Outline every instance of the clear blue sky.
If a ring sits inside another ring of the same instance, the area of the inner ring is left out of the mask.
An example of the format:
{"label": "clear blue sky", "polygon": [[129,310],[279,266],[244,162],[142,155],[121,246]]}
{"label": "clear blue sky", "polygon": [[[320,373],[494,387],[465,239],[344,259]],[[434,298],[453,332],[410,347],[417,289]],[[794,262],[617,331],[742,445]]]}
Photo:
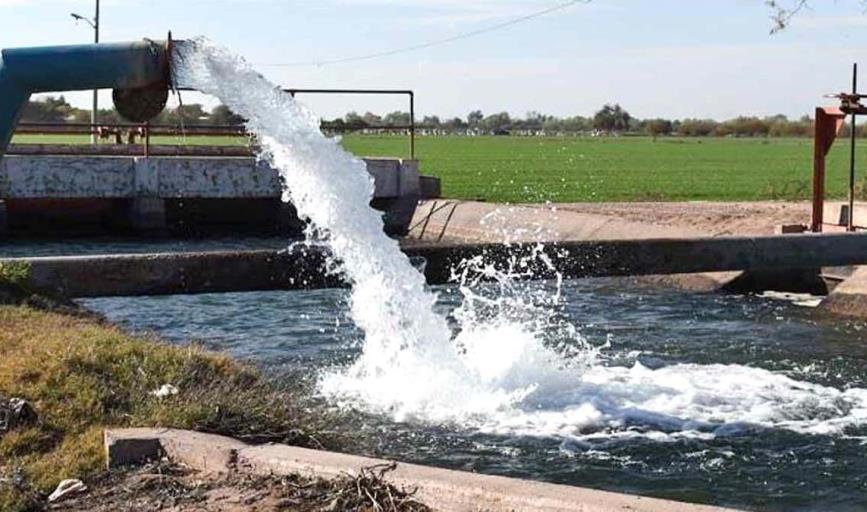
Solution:
{"label": "clear blue sky", "polygon": [[[861,60],[865,71],[862,78],[867,91],[867,18],[857,0],[814,0],[785,33],[769,36],[769,11],[761,0],[595,0],[517,26],[438,47],[365,62],[326,66],[272,66],[276,64],[340,58],[422,43],[491,25],[563,2],[556,0],[103,0],[103,41],[163,38],[170,28],[178,39],[202,34],[241,53],[273,80],[292,87],[357,87],[412,88],[418,92],[418,114],[463,115],[475,108],[521,115],[531,110],[558,115],[590,114],[605,102],[619,102],[637,117],[705,117],[726,118],[741,114],[798,116],[811,112],[823,94],[848,88],[851,62]],[[0,47],[79,43],[93,37],[89,28],[70,19],[70,11],[92,16],[93,0],[0,0]],[[406,107],[399,99],[303,98],[325,117],[341,114],[349,110],[382,112]],[[87,106],[87,95],[68,95],[77,105]]]}

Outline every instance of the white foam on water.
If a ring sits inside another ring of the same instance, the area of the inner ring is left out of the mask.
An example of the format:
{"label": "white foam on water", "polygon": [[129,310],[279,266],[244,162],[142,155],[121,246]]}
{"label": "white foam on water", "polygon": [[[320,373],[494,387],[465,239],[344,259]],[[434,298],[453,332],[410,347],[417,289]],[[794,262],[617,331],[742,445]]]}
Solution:
{"label": "white foam on water", "polygon": [[[637,437],[662,441],[684,437],[706,438],[748,431],[756,427],[780,428],[808,434],[843,435],[849,428],[867,425],[867,389],[842,390],[804,382],[761,369],[742,366],[677,364],[653,370],[635,362],[625,366],[610,364],[600,347],[589,347],[575,328],[558,318],[559,284],[552,293],[535,293],[512,282],[509,273],[486,265],[482,259],[466,263],[461,279],[464,304],[453,313],[456,325],[454,334],[444,317],[433,311],[437,296],[425,288],[424,280],[391,239],[383,235],[381,214],[369,208],[374,186],[363,162],[342,149],[338,141],[321,135],[318,118],[230,52],[200,39],[177,46],[176,82],[214,96],[248,120],[247,126],[262,145],[262,158],[278,169],[285,185],[285,196],[330,245],[338,268],[352,284],[350,307],[352,319],[364,332],[363,352],[351,366],[323,373],[319,389],[335,401],[389,415],[394,419],[453,424],[478,431],[507,435],[554,436],[570,440],[614,442]],[[494,287],[480,287],[477,280],[483,275],[498,282]],[[509,271],[521,273],[520,260]]]}

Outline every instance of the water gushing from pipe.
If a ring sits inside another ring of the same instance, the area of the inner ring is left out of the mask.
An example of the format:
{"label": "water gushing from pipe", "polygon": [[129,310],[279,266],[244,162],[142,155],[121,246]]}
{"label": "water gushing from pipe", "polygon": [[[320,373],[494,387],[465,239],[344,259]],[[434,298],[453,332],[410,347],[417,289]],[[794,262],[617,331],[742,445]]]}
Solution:
{"label": "water gushing from pipe", "polygon": [[[553,293],[513,282],[508,274],[521,272],[527,262],[517,261],[507,270],[492,268],[481,259],[467,262],[458,271],[465,301],[454,313],[456,335],[445,318],[434,310],[437,296],[426,288],[423,277],[400,251],[397,242],[383,235],[381,214],[368,207],[375,187],[362,161],[343,150],[337,140],[326,138],[319,130],[320,119],[233,54],[200,38],[177,47],[175,74],[178,83],[215,96],[248,121],[247,126],[262,144],[261,157],[279,171],[284,184],[284,196],[330,245],[336,271],[342,272],[351,284],[350,304],[352,320],[365,332],[362,353],[352,365],[323,374],[320,389],[335,400],[356,404],[400,419],[453,423],[487,432],[586,439],[644,436],[654,439],[712,436],[752,425],[815,434],[840,434],[867,423],[867,389],[843,390],[802,382],[763,369],[734,365],[677,364],[650,370],[633,358],[631,365],[611,364],[599,347],[589,347],[574,327],[558,319],[559,286],[555,284]],[[483,274],[496,284],[481,286],[473,277]]]}

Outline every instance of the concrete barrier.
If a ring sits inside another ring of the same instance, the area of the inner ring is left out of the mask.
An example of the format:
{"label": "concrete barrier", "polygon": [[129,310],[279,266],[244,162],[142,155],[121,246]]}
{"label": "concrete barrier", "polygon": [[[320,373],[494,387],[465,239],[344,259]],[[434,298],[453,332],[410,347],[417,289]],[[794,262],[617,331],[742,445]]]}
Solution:
{"label": "concrete barrier", "polygon": [[863,319],[867,318],[867,267],[859,267],[847,278],[835,287],[833,291],[824,299],[820,305],[820,310],[841,316],[853,318]]}
{"label": "concrete barrier", "polygon": [[[25,155],[8,155],[0,161],[0,199],[131,198],[135,197],[220,199],[231,198],[279,198],[282,194],[282,186],[277,171],[252,157],[203,157],[199,156],[163,157]],[[385,158],[366,158],[365,162],[375,182],[375,198],[393,198],[420,195],[420,175],[417,161]]]}
{"label": "concrete barrier", "polygon": [[[721,512],[727,509],[710,506],[698,505],[532,481],[448,470],[412,464],[399,463],[386,477],[393,485],[417,489],[417,498],[435,510],[446,512],[504,511],[553,512]],[[327,478],[356,474],[362,469],[389,463],[383,460],[281,445],[251,446],[226,437],[169,429],[106,430],[104,435],[108,467],[112,468],[138,464],[164,456],[206,473],[224,473],[235,472],[263,475],[284,475],[297,474]]]}
{"label": "concrete barrier", "polygon": [[[739,270],[755,272],[790,270],[867,264],[867,234],[806,234],[764,237],[734,237],[563,242],[548,244],[467,244],[402,246],[407,255],[426,260],[425,274],[429,284],[450,283],[455,268],[464,261],[478,257],[504,270],[522,259],[527,263],[516,270],[534,279],[567,278],[672,274]],[[324,271],[328,255],[325,247],[300,245],[288,251],[260,251],[26,258],[0,260],[4,262],[27,264],[31,270],[30,285],[37,289],[73,297],[182,294],[283,289],[303,289],[341,286],[340,278]]]}
{"label": "concrete barrier", "polygon": [[[163,232],[169,228],[167,212],[177,203],[203,203],[230,200],[250,203],[263,200],[280,201],[283,189],[281,180],[276,170],[252,157],[220,156],[188,156],[158,157],[71,155],[8,155],[0,161],[0,201],[7,200],[15,204],[45,200],[129,200],[129,227],[146,233]],[[386,213],[386,231],[395,234],[406,233],[417,203],[423,192],[417,161],[387,158],[366,158],[365,162],[375,186],[373,205]],[[281,218],[276,220],[276,225],[292,225],[296,222]],[[232,210],[223,208],[221,217],[231,216]],[[241,223],[246,219],[238,212],[236,221]],[[436,178],[425,178],[427,184]]]}

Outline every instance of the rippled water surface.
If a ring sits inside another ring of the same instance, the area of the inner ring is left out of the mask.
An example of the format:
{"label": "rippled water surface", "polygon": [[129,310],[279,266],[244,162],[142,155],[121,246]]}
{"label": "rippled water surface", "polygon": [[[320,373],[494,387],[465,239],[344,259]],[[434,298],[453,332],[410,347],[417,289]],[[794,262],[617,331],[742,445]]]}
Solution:
{"label": "rippled water surface", "polygon": [[[392,414],[367,414],[366,429],[372,442],[365,449],[379,455],[467,470],[760,510],[867,510],[867,430],[862,423],[833,434],[812,433],[748,424],[728,424],[709,435],[621,435],[644,432],[640,424],[622,427],[617,436],[590,433],[576,436],[495,433],[454,421],[438,423],[407,418],[397,422]],[[664,292],[624,287],[623,282],[594,280],[566,283],[560,315],[578,327],[585,341],[604,348],[604,366],[654,370],[680,367],[684,364],[731,365],[764,369],[806,383],[838,390],[867,387],[867,336],[860,325],[823,321],[813,310],[765,298]],[[137,331],[151,331],[180,344],[194,340],[252,361],[279,374],[292,369],[318,374],[354,361],[361,349],[360,334],[347,319],[346,292],[341,290],[305,291],[167,297],[87,300],[85,304]],[[792,408],[793,421],[804,415],[837,414],[824,409],[843,406],[818,402]],[[462,300],[455,289],[441,288],[439,307],[447,313]],[[723,369],[722,375],[707,373],[709,386],[727,378]]]}

